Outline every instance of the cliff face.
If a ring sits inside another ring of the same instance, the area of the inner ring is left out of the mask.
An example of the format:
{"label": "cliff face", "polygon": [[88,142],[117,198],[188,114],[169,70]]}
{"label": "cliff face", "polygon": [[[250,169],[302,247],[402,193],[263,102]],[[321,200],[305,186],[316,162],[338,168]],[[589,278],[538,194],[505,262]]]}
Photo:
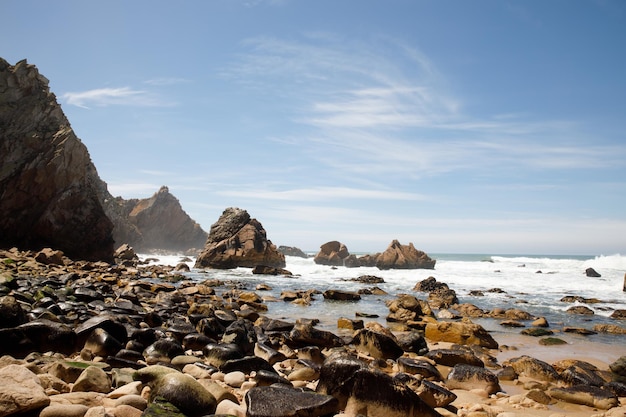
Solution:
{"label": "cliff face", "polygon": [[180,252],[192,249],[202,249],[207,239],[207,234],[182,208],[178,199],[172,195],[167,187],[163,187],[151,197],[146,199],[134,199],[126,200],[109,196],[105,203],[107,213],[114,223],[114,238],[117,246],[127,243],[134,247],[136,251],[163,250]]}
{"label": "cliff face", "polygon": [[113,225],[105,213],[98,195],[98,188],[101,181],[85,146],[76,136],[57,102],[54,94],[49,91],[48,80],[39,73],[36,67],[23,60],[12,66],[0,57],[0,245],[5,247],[16,246],[26,249],[37,249],[47,246],[62,250],[69,258],[91,260],[113,260]]}

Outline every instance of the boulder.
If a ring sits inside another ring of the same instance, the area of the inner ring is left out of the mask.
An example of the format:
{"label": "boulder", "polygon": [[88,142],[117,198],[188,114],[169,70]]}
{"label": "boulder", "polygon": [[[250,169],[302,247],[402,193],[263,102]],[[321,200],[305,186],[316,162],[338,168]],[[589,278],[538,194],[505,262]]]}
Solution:
{"label": "boulder", "polygon": [[392,337],[369,329],[362,329],[357,331],[353,339],[353,343],[358,351],[362,352],[376,359],[391,359],[395,360],[403,355],[404,351]]}
{"label": "boulder", "polygon": [[107,216],[99,198],[98,187],[101,181],[85,146],[75,134],[54,95],[49,91],[48,80],[39,73],[36,67],[23,60],[12,66],[0,57],[0,125],[3,129],[0,144],[0,197],[0,247],[16,247],[38,250],[44,247],[51,247],[62,251],[70,258],[75,259],[113,261],[113,224]]}
{"label": "boulder", "polygon": [[320,246],[320,251],[316,254],[313,261],[317,264],[333,266],[344,266],[344,261],[350,254],[347,248],[344,244],[337,241],[330,241]]}
{"label": "boulder", "polygon": [[479,389],[483,390],[488,394],[492,394],[501,391],[498,378],[495,374],[484,368],[465,364],[456,364],[448,375],[446,382],[446,387],[449,389],[461,389],[468,390]]}
{"label": "boulder", "polygon": [[585,270],[585,273],[587,277],[601,277],[601,274],[599,273],[594,269],[590,267]]}
{"label": "boulder", "polygon": [[39,381],[36,374],[26,368],[19,365],[12,364],[0,369],[0,379],[2,382],[2,388],[0,391],[0,416],[5,416],[28,412],[34,410],[40,409],[49,405],[50,401]]}
{"label": "boulder", "polygon": [[477,345],[491,349],[498,349],[498,344],[493,338],[482,326],[473,323],[459,322],[437,322],[433,323],[427,323],[425,331],[425,337],[432,341],[440,341],[454,343],[464,345]]}
{"label": "boulder", "polygon": [[413,245],[413,243],[409,243],[409,245],[403,245],[397,240],[393,240],[385,251],[378,256],[376,266],[377,267],[382,270],[395,269],[434,269],[436,261],[432,259],[425,253],[416,249]]}
{"label": "boulder", "polygon": [[524,355],[523,356],[511,359],[504,363],[505,366],[511,366],[517,375],[535,379],[540,381],[555,382],[560,379],[559,375],[555,369],[549,364],[540,360]]}
{"label": "boulder", "polygon": [[245,396],[245,402],[247,405],[246,417],[272,417],[295,416],[307,416],[312,417],[332,415],[338,411],[338,403],[337,399],[329,395],[325,395],[312,392],[305,392],[290,388],[267,386],[269,387],[255,387],[249,390]]}
{"label": "boulder", "polygon": [[584,385],[579,385],[571,387],[559,387],[550,389],[548,393],[552,398],[570,403],[584,405],[604,410],[610,409],[619,405],[619,399],[611,391],[596,387]]}
{"label": "boulder", "polygon": [[211,268],[226,269],[240,267],[248,267],[252,268],[258,265],[262,265],[281,268],[285,268],[285,258],[267,238],[265,230],[259,221],[253,218],[245,210],[230,207],[225,210],[216,223],[212,225],[207,241],[195,264],[195,268]]}
{"label": "boulder", "polygon": [[308,255],[300,249],[296,247],[284,246],[282,245],[278,247],[278,251],[284,255],[287,256],[291,256],[303,258],[308,258]]}

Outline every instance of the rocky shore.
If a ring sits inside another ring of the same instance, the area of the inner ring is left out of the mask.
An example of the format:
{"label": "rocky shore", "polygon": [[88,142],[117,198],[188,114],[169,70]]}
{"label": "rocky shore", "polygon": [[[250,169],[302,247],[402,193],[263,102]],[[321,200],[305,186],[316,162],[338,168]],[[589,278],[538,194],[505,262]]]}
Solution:
{"label": "rocky shore", "polygon": [[[469,417],[560,416],[571,415],[613,417],[626,414],[626,356],[602,365],[564,356],[550,363],[526,354],[516,355],[515,346],[505,346],[471,319],[471,309],[462,317],[445,318],[434,313],[450,298],[450,289],[431,281],[419,283],[414,294],[398,294],[389,305],[388,327],[362,318],[338,318],[337,331],[320,330],[313,319],[280,320],[268,317],[263,285],[251,289],[240,283],[215,281],[208,270],[204,282],[186,280],[184,262],[176,267],[142,265],[129,249],[118,251],[116,263],[72,261],[58,251],[23,252],[16,249],[0,252],[0,381],[0,416],[191,416],[458,416]],[[347,302],[355,295],[336,291],[322,295]],[[501,313],[519,317],[524,312],[503,309]],[[282,302],[299,302],[285,294]],[[423,297],[425,291],[441,295]]]}

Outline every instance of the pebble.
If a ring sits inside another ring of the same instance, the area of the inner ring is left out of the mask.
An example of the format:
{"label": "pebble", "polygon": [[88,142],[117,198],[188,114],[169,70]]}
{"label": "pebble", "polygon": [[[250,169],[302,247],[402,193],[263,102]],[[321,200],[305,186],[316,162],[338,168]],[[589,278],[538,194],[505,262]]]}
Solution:
{"label": "pebble", "polygon": [[239,371],[234,371],[228,373],[224,375],[224,382],[228,385],[232,387],[239,388],[246,380],[246,376],[243,372]]}

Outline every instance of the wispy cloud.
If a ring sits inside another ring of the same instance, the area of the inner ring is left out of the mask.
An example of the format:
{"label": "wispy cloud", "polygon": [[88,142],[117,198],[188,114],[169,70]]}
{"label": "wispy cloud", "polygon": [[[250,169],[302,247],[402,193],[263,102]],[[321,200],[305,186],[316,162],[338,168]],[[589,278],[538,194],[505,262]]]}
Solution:
{"label": "wispy cloud", "polygon": [[224,196],[254,199],[283,200],[298,201],[344,200],[355,199],[382,200],[405,200],[409,201],[424,200],[429,198],[419,194],[404,192],[380,190],[360,189],[344,187],[313,187],[311,188],[305,188],[280,191],[251,189],[245,190],[227,190],[216,193]]}
{"label": "wispy cloud", "polygon": [[174,77],[163,77],[159,78],[155,78],[144,81],[145,84],[157,86],[165,86],[190,83],[192,81],[184,78]]}
{"label": "wispy cloud", "polygon": [[159,190],[162,184],[148,183],[109,183],[108,188],[109,192],[114,196],[121,196],[125,198],[135,198],[149,196],[153,194]]}
{"label": "wispy cloud", "polygon": [[130,87],[121,87],[117,88],[105,88],[95,89],[78,92],[67,92],[61,97],[69,104],[84,108],[96,107],[117,106],[121,105],[124,106],[158,107],[172,105],[172,103],[168,103],[162,100],[154,94],[150,92],[142,90],[137,90]]}

